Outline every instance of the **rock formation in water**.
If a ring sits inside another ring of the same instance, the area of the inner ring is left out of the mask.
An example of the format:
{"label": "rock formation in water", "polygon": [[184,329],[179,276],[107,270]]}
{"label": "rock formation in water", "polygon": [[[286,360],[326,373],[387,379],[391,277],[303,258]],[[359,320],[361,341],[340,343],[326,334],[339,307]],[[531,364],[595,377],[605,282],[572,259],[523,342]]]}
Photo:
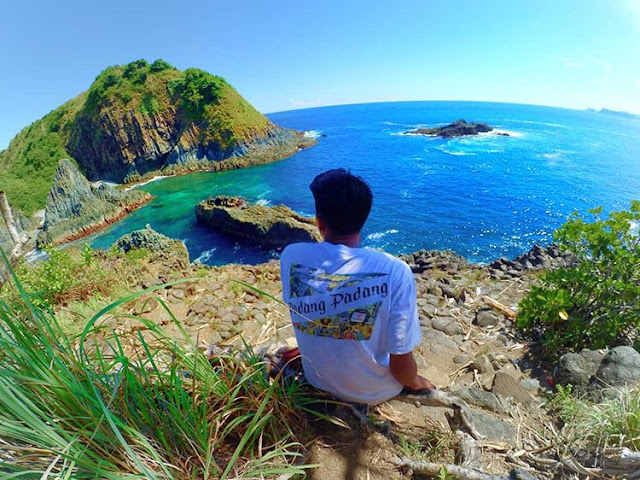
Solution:
{"label": "rock formation in water", "polygon": [[90,181],[132,182],[158,173],[173,174],[199,170],[235,168],[282,159],[317,142],[299,132],[277,126],[256,110],[232,87],[222,78],[197,69],[178,70],[160,59],[150,64],[142,59],[125,65],[109,67],[100,73],[89,89],[23,130],[12,140],[8,149],[0,152],[0,189],[6,192],[13,201],[13,206],[29,215],[44,207],[59,159],[72,158]]}
{"label": "rock formation in water", "polygon": [[120,191],[103,182],[92,183],[87,180],[73,163],[67,159],[61,159],[56,171],[53,183],[47,199],[43,229],[38,236],[38,245],[60,244],[78,239],[93,233],[120,219],[127,214],[148,202],[152,198],[148,193],[137,190],[126,192]]}
{"label": "rock formation in water", "polygon": [[202,202],[196,206],[196,216],[199,222],[212,228],[217,231],[231,235],[251,243],[269,248],[280,248],[292,243],[301,242],[313,242],[322,241],[314,219],[302,216],[283,205],[271,207],[247,203],[243,198],[219,196]]}
{"label": "rock formation in water", "polygon": [[160,233],[152,229],[149,224],[143,229],[134,231],[121,237],[114,243],[114,247],[121,250],[126,253],[135,249],[145,249],[151,252],[160,252],[169,258],[173,258],[178,260],[183,269],[189,264],[189,253],[183,241],[171,238]]}
{"label": "rock formation in water", "polygon": [[[452,123],[443,127],[423,128],[412,130],[404,133],[406,134],[415,135],[435,135],[445,138],[449,138],[463,136],[476,135],[479,133],[491,132],[494,128],[484,123],[469,123],[463,119],[459,119]],[[499,135],[506,136],[510,136],[506,133],[500,131]]]}

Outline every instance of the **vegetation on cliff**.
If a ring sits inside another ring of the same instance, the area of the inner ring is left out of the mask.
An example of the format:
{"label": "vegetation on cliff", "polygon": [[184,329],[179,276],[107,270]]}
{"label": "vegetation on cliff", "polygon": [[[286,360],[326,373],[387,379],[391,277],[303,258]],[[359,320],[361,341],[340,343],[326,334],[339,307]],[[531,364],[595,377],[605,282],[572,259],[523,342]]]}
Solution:
{"label": "vegetation on cliff", "polygon": [[540,334],[540,343],[545,354],[554,359],[569,351],[578,351],[584,348],[597,349],[619,344],[630,344],[640,348],[640,239],[638,231],[640,220],[640,201],[633,201],[629,211],[611,212],[606,219],[600,217],[602,208],[591,210],[595,218],[590,222],[585,222],[577,213],[555,232],[555,239],[561,249],[573,253],[577,260],[575,266],[551,271],[542,276],[542,285],[533,287],[530,293],[522,302],[517,324],[524,332]]}
{"label": "vegetation on cliff", "polygon": [[[247,102],[222,78],[194,68],[179,71],[161,59],[151,63],[139,59],[126,65],[109,67],[99,74],[89,89],[24,129],[12,140],[8,148],[0,153],[0,190],[7,193],[11,205],[28,215],[43,208],[59,159],[69,158],[75,161],[89,180],[107,179],[119,182],[135,180],[148,173],[191,161],[216,161],[271,152],[270,160],[281,158],[310,143],[295,132],[275,126]],[[242,166],[236,162],[232,167]]]}

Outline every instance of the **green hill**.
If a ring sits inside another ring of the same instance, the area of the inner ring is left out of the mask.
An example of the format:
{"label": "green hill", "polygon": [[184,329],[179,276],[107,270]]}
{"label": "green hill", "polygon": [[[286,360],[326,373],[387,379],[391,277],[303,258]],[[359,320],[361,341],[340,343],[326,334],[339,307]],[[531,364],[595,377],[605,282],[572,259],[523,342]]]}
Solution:
{"label": "green hill", "polygon": [[206,169],[231,158],[230,167],[243,166],[242,158],[248,164],[280,159],[311,143],[296,132],[276,126],[241,97],[239,93],[222,78],[198,69],[178,70],[161,59],[150,64],[142,59],[125,65],[109,67],[99,74],[89,89],[24,129],[12,140],[8,148],[0,153],[0,191],[5,191],[11,204],[28,215],[43,208],[58,162],[62,158],[71,158],[91,181],[101,179],[119,182],[131,182],[154,172]]}

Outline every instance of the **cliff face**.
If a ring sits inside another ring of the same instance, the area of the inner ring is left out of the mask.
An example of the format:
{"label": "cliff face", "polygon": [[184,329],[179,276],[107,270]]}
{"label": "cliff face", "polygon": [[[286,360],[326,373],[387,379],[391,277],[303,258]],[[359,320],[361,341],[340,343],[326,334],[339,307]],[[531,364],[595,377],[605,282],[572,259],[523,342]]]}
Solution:
{"label": "cliff face", "polygon": [[[28,240],[26,233],[31,228],[31,222],[25,217],[19,214],[15,215],[9,204],[5,193],[0,191],[0,249],[2,249],[8,259],[12,260],[21,255],[23,246]],[[0,272],[4,266],[0,258]]]}
{"label": "cliff face", "polygon": [[278,160],[316,143],[299,132],[276,126],[244,100],[235,89],[222,78],[197,69],[178,70],[160,59],[152,64],[139,60],[126,65],[109,67],[100,74],[88,90],[47,115],[22,131],[13,139],[8,149],[0,154],[0,189],[8,193],[15,207],[29,214],[44,208],[59,158],[72,158],[90,181],[105,180],[117,182],[130,182],[155,173],[172,174],[198,170],[238,168],[258,163]]}
{"label": "cliff face", "polygon": [[70,160],[61,159],[47,200],[46,206],[44,226],[38,237],[38,245],[59,244],[78,239],[95,232],[118,220],[128,213],[148,202],[152,198],[148,193],[136,190],[128,192],[121,192],[104,183],[92,184],[85,178]]}
{"label": "cliff face", "polygon": [[241,198],[220,196],[202,202],[196,206],[196,217],[199,222],[219,231],[258,245],[270,248],[280,248],[292,243],[322,241],[314,219],[301,216],[284,205],[272,207],[248,204]]}

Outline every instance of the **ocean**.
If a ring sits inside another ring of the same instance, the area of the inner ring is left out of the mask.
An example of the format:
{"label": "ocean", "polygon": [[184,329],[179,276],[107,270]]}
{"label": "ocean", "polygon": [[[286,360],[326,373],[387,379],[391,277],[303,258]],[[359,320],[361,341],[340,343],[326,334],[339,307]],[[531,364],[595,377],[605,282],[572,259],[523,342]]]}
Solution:
{"label": "ocean", "polygon": [[[371,185],[375,203],[363,233],[363,246],[381,248],[393,254],[407,253],[422,249],[448,249],[476,262],[488,262],[503,256],[512,258],[528,250],[533,244],[550,244],[554,231],[574,210],[586,214],[588,209],[602,205],[604,212],[629,208],[631,199],[640,199],[640,121],[593,112],[503,103],[430,101],[365,104],[316,108],[268,114],[276,124],[305,131],[319,138],[317,145],[280,162],[233,171],[198,173],[164,179],[139,186],[156,197],[149,204],[88,240],[93,248],[108,248],[121,235],[148,225],[162,233],[185,241],[192,259],[211,265],[230,263],[260,263],[279,256],[279,251],[259,249],[197,225],[194,210],[196,203],[214,194],[237,195],[268,205],[284,204],[305,215],[314,214],[313,200],[308,185],[317,173],[342,166],[361,176]],[[451,139],[403,134],[414,128],[447,124],[459,118],[489,124],[511,136],[491,134]]]}

